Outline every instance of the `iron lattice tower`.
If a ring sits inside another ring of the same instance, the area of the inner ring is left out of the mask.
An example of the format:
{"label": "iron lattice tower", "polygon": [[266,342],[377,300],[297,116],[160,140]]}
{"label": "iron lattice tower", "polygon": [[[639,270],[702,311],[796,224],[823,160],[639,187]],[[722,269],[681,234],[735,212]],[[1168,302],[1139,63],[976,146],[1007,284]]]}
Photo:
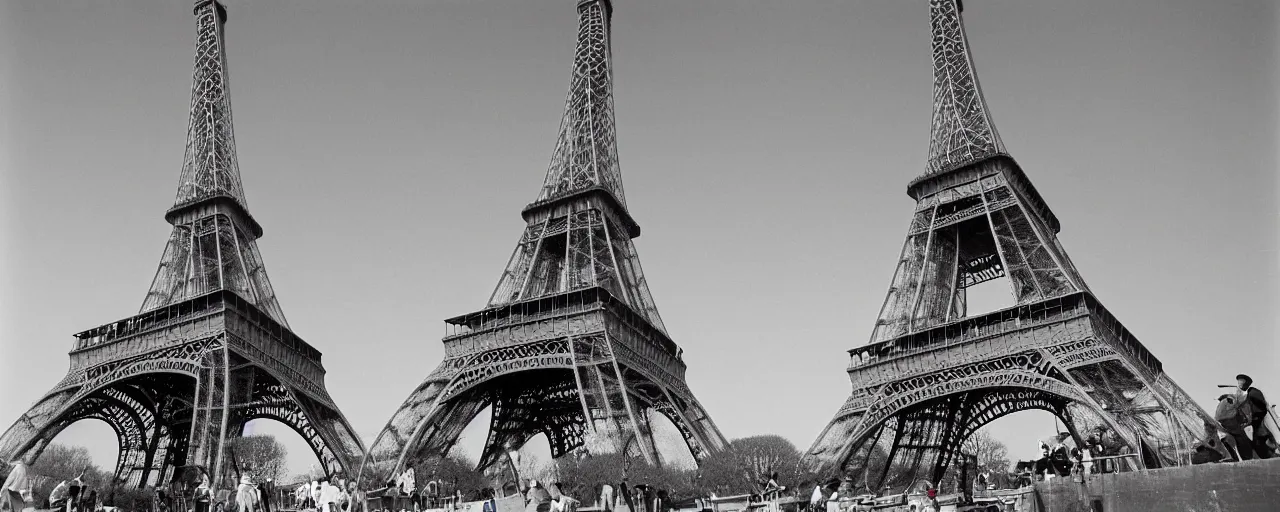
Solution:
{"label": "iron lattice tower", "polygon": [[484,310],[447,320],[451,333],[444,338],[445,360],[414,390],[376,438],[362,466],[361,479],[382,482],[414,461],[447,453],[467,424],[488,405],[492,412],[490,431],[478,466],[484,468],[495,463],[508,447],[518,448],[538,432],[546,434],[554,458],[583,446],[590,453],[628,453],[661,463],[648,422],[652,414],[663,414],[676,425],[695,458],[725,446],[725,440],[687,386],[681,351],[667,334],[644,277],[633,241],[641,232],[626,207],[616,149],[610,46],[611,3],[607,0],[578,1],[579,30],[569,94],[555,149],[540,194],[521,214],[528,225]]}
{"label": "iron lattice tower", "polygon": [[0,459],[36,459],[52,439],[69,424],[88,417],[105,421],[116,431],[120,445],[116,473],[134,487],[168,481],[177,466],[202,465],[216,480],[227,467],[227,441],[239,437],[248,421],[260,418],[276,419],[302,435],[330,474],[354,468],[364,449],[324,387],[321,354],[291,331],[269,283],[256,242],[263,230],[248,211],[237,163],[232,125],[224,33],[226,10],[217,0],[197,0],[194,9],[197,25],[192,97],[184,160],[175,204],[164,217],[174,227],[150,289],[136,316],[76,334],[68,374],[0,437]]}
{"label": "iron lattice tower", "polygon": [[[851,482],[873,489],[906,483],[886,480],[890,473],[939,482],[965,440],[978,428],[1004,415],[1037,408],[1057,414],[1080,444],[1082,427],[1103,428],[1139,468],[1189,464],[1194,442],[1209,436],[1217,425],[1169,378],[1158,361],[1092,294],[1057,239],[1059,221],[1001,142],[978,84],[961,19],[959,0],[931,0],[934,108],[926,173],[908,184],[908,195],[918,201],[894,276],[868,344],[849,351],[852,394],[806,455],[824,473],[844,472]],[[1007,278],[1017,303],[1012,307],[977,316],[966,315],[966,288],[998,278]]]}

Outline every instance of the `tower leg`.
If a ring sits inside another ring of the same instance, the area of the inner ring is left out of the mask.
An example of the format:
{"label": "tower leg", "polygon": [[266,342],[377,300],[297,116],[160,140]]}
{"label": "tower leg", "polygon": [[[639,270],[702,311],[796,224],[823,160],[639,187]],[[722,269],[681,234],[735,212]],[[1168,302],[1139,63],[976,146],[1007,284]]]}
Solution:
{"label": "tower leg", "polygon": [[202,466],[207,471],[213,485],[221,484],[216,479],[222,476],[224,443],[227,436],[229,399],[227,388],[229,380],[229,352],[224,343],[210,349],[200,358],[200,365],[197,371],[197,381],[186,464]]}
{"label": "tower leg", "polygon": [[[642,424],[632,397],[626,392],[628,388],[620,366],[616,357],[614,357],[610,366],[616,378],[616,384],[634,433],[635,439],[648,463],[654,465],[659,463],[656,449],[646,424]],[[606,332],[605,340],[610,346],[610,352],[616,354],[612,347],[612,341]]]}

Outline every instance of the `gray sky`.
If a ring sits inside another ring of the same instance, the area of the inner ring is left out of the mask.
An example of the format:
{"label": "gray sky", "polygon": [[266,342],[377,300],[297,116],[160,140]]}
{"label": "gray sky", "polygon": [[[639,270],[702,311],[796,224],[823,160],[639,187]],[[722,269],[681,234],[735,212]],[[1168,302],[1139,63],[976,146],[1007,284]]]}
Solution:
{"label": "gray sky", "polygon": [[[849,393],[846,349],[866,342],[894,268],[913,206],[904,186],[924,169],[928,143],[931,76],[927,1],[615,0],[614,49],[619,149],[629,205],[645,232],[636,244],[662,316],[689,364],[689,384],[728,437],[777,432],[806,449]],[[443,319],[482,308],[524,227],[518,211],[536,196],[551,152],[569,77],[576,22],[572,0],[438,0],[434,1],[228,0],[231,83],[239,158],[250,209],[267,231],[259,245],[286,316],[298,334],[324,353],[327,387],[359,433],[369,439],[442,356]],[[1276,9],[1271,1],[969,0],[964,13],[977,67],[994,119],[1007,146],[1062,221],[1064,246],[1100,300],[1144,342],[1181,386],[1206,406],[1238,371],[1253,374],[1260,388],[1279,394],[1277,355]],[[72,333],[135,314],[151,280],[170,228],[161,215],[171,205],[183,156],[195,22],[189,0],[92,2],[11,0],[0,6],[0,82],[3,230],[0,240],[0,429],[6,427],[65,374]],[[1031,458],[1035,439],[1053,430],[1049,416],[1024,413],[992,425],[1017,456]],[[114,465],[114,439],[106,425],[85,422],[68,429],[56,442],[94,444],[100,464]],[[299,438],[291,438],[295,469],[310,463]]]}

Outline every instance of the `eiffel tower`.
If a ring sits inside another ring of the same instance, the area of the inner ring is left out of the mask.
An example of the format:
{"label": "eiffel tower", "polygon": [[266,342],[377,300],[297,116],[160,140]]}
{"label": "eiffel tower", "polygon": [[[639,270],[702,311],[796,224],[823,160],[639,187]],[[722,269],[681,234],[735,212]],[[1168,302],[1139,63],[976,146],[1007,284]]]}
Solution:
{"label": "eiffel tower", "polygon": [[632,240],[641,230],[626,208],[616,149],[610,46],[611,3],[607,0],[578,0],[579,29],[570,89],[553,156],[540,195],[521,212],[528,225],[484,310],[446,320],[451,332],[444,339],[445,359],[398,409],[371,446],[361,470],[361,481],[382,482],[419,459],[446,454],[464,428],[487,406],[492,408],[490,431],[478,465],[485,469],[538,433],[546,434],[554,458],[582,447],[589,453],[625,453],[661,463],[649,422],[655,414],[665,415],[676,425],[693,455],[698,458],[725,445],[725,440],[687,386],[681,349],[670,339],[650,293]]}
{"label": "eiffel tower", "polygon": [[[844,472],[849,481],[879,490],[891,470],[938,482],[957,457],[963,442],[980,427],[1007,414],[1030,409],[1047,410],[1061,419],[1080,447],[1083,435],[1096,432],[1115,440],[1131,467],[1148,468],[1190,464],[1193,442],[1216,438],[1217,423],[1165,374],[1160,361],[1102,305],[1089,289],[1057,239],[1059,220],[1016,162],[1006,153],[979,86],[962,24],[959,0],[930,0],[934,73],[932,130],[926,172],[909,183],[907,193],[917,202],[896,270],[869,342],[852,350],[848,371],[854,391],[806,455],[822,473]],[[986,314],[967,315],[966,291],[975,285],[1002,277],[1010,284],[1016,305]]]}
{"label": "eiffel tower", "polygon": [[76,334],[68,374],[0,437],[0,459],[34,461],[61,430],[79,420],[93,418],[107,422],[117,434],[120,449],[115,474],[134,487],[169,481],[178,466],[201,465],[215,481],[229,467],[227,443],[241,435],[247,421],[266,417],[287,424],[307,441],[328,474],[354,469],[364,448],[325,389],[321,353],[291,331],[269,282],[255,240],[264,233],[247,209],[236,157],[229,96],[225,36],[226,8],[215,0],[197,0],[194,11],[197,23],[194,76],[185,154],[175,205],[164,216],[174,227],[150,289],[137,315]]}

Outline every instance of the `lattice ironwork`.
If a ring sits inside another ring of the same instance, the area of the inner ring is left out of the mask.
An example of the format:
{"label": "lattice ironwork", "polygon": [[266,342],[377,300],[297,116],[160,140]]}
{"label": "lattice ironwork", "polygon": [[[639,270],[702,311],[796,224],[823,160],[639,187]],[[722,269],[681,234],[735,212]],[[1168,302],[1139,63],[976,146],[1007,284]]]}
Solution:
{"label": "lattice ironwork", "polygon": [[227,10],[216,0],[196,0],[194,10],[197,22],[194,70],[189,122],[183,166],[175,206],[192,204],[217,196],[226,196],[247,208],[235,149],[224,32]]}
{"label": "lattice ironwork", "polygon": [[579,23],[577,43],[569,92],[555,148],[538,201],[548,200],[592,187],[602,187],[625,205],[625,200],[618,161],[614,113],[610,40],[612,8],[608,0],[585,0],[578,3]]}
{"label": "lattice ironwork", "polygon": [[[1216,422],[1172,383],[1160,364],[1094,297],[1056,238],[1060,223],[1014,160],[1004,152],[979,89],[960,21],[958,0],[930,0],[935,73],[933,126],[928,174],[912,181],[907,191],[917,202],[898,264],[868,344],[850,351],[853,393],[808,452],[808,458],[823,472],[844,471],[872,489],[904,483],[891,481],[891,474],[937,481],[946,472],[962,442],[979,427],[1003,415],[1027,409],[1046,409],[1059,416],[1081,443],[1080,427],[1101,428],[1132,452],[1144,454],[1140,464],[1147,467],[1189,464],[1195,442],[1215,437]],[[972,316],[965,293],[972,285],[1003,278],[1010,286],[1014,307]]]}
{"label": "lattice ironwork", "polygon": [[687,388],[679,347],[669,339],[650,292],[633,243],[640,230],[625,206],[615,140],[609,37],[612,9],[608,0],[578,1],[579,33],[568,100],[552,160],[540,195],[521,213],[528,223],[484,311],[448,320],[455,331],[444,339],[446,358],[406,400],[372,444],[361,468],[361,480],[379,484],[421,458],[444,455],[464,428],[484,407],[492,407],[493,419],[480,466],[493,465],[508,446],[520,447],[533,435],[545,433],[555,456],[573,451],[634,453],[656,463],[659,446],[647,427],[647,414],[657,410],[673,419],[685,443],[680,448],[700,457],[725,445],[724,438]]}
{"label": "lattice ironwork", "polygon": [[175,204],[166,217],[174,226],[152,285],[139,311],[147,311],[221,289],[234,291],[252,302],[282,324],[288,325],[266,274],[256,242],[263,232],[248,212],[236,155],[229,90],[229,76],[225,48],[226,9],[216,0],[196,0],[197,32],[190,114],[184,158]]}
{"label": "lattice ironwork", "polygon": [[961,17],[962,6],[958,0],[930,0],[934,78],[933,89],[933,112],[927,174],[939,173],[967,165],[998,154],[1005,153],[1005,149],[990,115],[978,81]]}
{"label": "lattice ironwork", "polygon": [[364,449],[324,388],[320,354],[291,332],[277,303],[255,242],[263,231],[247,210],[236,157],[228,92],[224,31],[227,10],[216,0],[195,1],[197,28],[195,66],[186,151],[175,205],[164,216],[175,227],[139,315],[77,334],[68,375],[0,437],[0,459],[35,459],[61,430],[75,421],[92,418],[108,422],[121,443],[116,474],[133,486],[152,485],[171,476],[174,468],[184,464],[204,465],[216,479],[221,476],[226,442],[242,433],[244,422],[257,418],[272,418],[287,424],[306,439],[329,473],[354,470]]}

